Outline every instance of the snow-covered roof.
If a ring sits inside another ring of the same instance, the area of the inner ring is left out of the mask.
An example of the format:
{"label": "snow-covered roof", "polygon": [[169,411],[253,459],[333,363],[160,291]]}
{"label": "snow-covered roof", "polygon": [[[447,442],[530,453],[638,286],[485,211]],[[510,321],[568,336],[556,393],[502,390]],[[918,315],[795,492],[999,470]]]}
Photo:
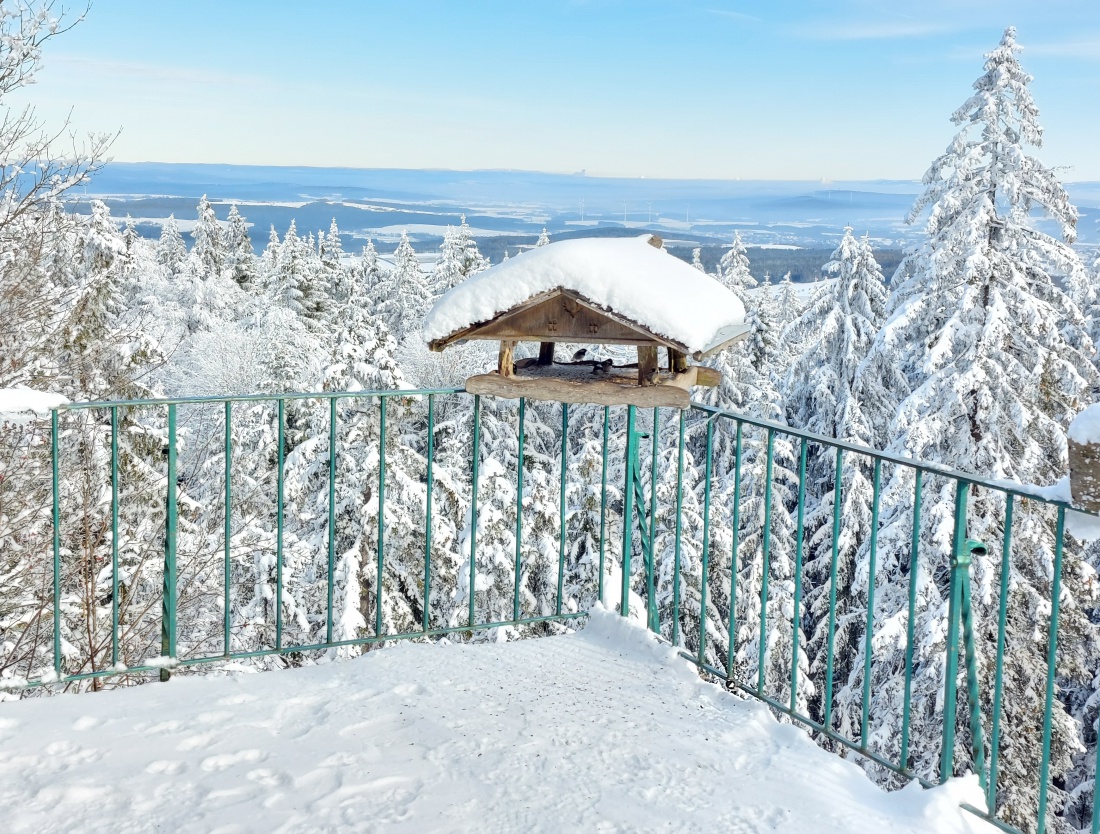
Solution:
{"label": "snow-covered roof", "polygon": [[490,320],[538,296],[560,289],[574,292],[596,305],[631,321],[650,332],[686,346],[689,353],[705,353],[745,332],[745,311],[740,299],[720,282],[650,243],[650,235],[628,238],[591,238],[562,241],[534,248],[467,279],[438,299],[423,321],[423,336],[430,344]]}

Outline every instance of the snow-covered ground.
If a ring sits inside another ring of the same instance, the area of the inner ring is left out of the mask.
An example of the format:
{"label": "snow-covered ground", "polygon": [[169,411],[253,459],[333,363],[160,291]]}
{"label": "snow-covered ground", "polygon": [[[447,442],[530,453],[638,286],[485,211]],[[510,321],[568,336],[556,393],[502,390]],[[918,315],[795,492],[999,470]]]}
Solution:
{"label": "snow-covered ground", "polygon": [[766,708],[700,681],[690,665],[640,627],[599,609],[577,635],[476,646],[405,644],[373,652],[358,660],[271,673],[182,678],[122,691],[0,704],[0,818],[4,831],[219,832],[391,831],[562,832],[704,831],[753,832],[977,832],[992,829],[957,807],[963,799],[981,804],[976,781],[968,778],[928,792],[914,786],[889,795],[876,788],[855,765],[816,748],[800,730],[776,722]]}

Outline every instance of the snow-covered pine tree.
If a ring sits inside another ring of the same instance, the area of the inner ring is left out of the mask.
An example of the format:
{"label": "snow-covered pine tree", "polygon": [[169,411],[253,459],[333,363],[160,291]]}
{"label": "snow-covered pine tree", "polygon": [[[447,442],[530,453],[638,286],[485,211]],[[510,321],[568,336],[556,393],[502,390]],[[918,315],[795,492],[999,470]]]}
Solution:
{"label": "snow-covered pine tree", "polygon": [[403,231],[399,244],[394,254],[394,268],[383,276],[376,286],[374,293],[377,313],[400,341],[410,332],[418,329],[431,297],[418,260],[407,233]]}
{"label": "snow-covered pine tree", "polygon": [[187,249],[173,214],[163,225],[157,249],[157,260],[164,268],[168,277],[178,277],[182,272],[188,256]]}
{"label": "snow-covered pine tree", "polygon": [[326,295],[330,298],[341,302],[346,301],[347,288],[345,278],[345,271],[342,261],[344,255],[341,236],[336,220],[333,217],[327,234],[319,234],[319,253],[322,273],[320,281]]}
{"label": "snow-covered pine tree", "polygon": [[224,264],[228,277],[245,290],[256,291],[259,272],[253,247],[245,219],[241,215],[235,203],[230,209],[223,234],[222,247],[225,259]]}
{"label": "snow-covered pine tree", "polygon": [[697,247],[692,250],[692,266],[699,271],[705,273],[706,271],[701,259],[701,248]]}
{"label": "snow-covered pine tree", "polygon": [[372,239],[368,238],[367,244],[363,248],[357,270],[359,291],[363,293],[363,299],[373,298],[377,287],[385,274],[385,270],[379,259],[378,254]]}
{"label": "snow-covered pine tree", "polygon": [[747,290],[757,286],[756,280],[752,277],[746,248],[739,233],[735,232],[732,244],[729,249],[722,257],[719,262],[717,274],[718,279],[741,299],[743,303],[747,300]]}
{"label": "snow-covered pine tree", "polygon": [[777,309],[776,322],[781,329],[800,316],[802,309],[802,304],[798,296],[797,291],[791,279],[791,274],[789,270],[784,275],[780,283],[776,301]]}
{"label": "snow-covered pine tree", "polygon": [[[877,336],[857,380],[867,418],[893,452],[999,478],[1049,484],[1066,469],[1065,426],[1097,381],[1081,313],[1059,283],[1071,277],[1075,256],[1066,243],[1046,234],[1036,220],[1043,216],[1060,224],[1065,241],[1073,241],[1076,213],[1055,174],[1026,150],[1042,142],[1037,110],[1028,88],[1031,78],[1018,64],[1015,31],[1010,28],[986,60],[971,97],[951,116],[961,129],[924,176],[926,189],[909,216],[912,221],[928,208],[927,241],[904,260],[889,301],[887,322]],[[1004,703],[1004,743],[1013,749],[1014,770],[1002,773],[999,795],[1006,819],[1021,826],[1035,811],[1040,749],[1034,729],[1042,724],[1045,632],[1051,585],[1052,524],[1049,512],[1016,503],[1006,672],[1015,696]],[[931,478],[925,485],[919,555],[916,666],[911,727],[917,774],[934,773],[940,727],[946,601],[942,579],[949,561],[954,489]],[[898,467],[885,487],[879,554],[883,576],[906,577],[910,568],[909,522],[912,510],[912,471]],[[873,712],[885,721],[875,732],[891,755],[896,755],[901,717],[896,700],[904,665],[904,628],[877,639]],[[1067,548],[1062,590],[1063,629],[1087,629],[1079,614],[1096,574]],[[1073,720],[1059,704],[1054,718],[1052,807],[1057,809],[1065,796],[1059,784],[1081,746]],[[968,536],[993,544],[1003,537],[1004,496],[988,489],[971,495]],[[995,546],[972,566],[978,622],[994,619],[1000,548]],[[1064,643],[1059,666],[1064,688],[1081,674],[1083,641],[1076,650]],[[994,630],[979,630],[978,650],[982,658],[982,693],[990,693]],[[882,611],[903,611],[901,582],[883,588]],[[956,770],[968,767],[967,731],[960,725]],[[889,368],[905,374],[904,385]]]}
{"label": "snow-covered pine tree", "polygon": [[461,282],[471,275],[488,267],[488,263],[478,250],[465,216],[461,215],[459,228],[449,226],[446,230],[438,259],[432,275],[433,289],[435,293],[440,294]]}
{"label": "snow-covered pine tree", "polygon": [[189,257],[191,272],[197,279],[206,280],[220,276],[226,257],[222,231],[219,225],[214,210],[204,194],[197,207],[197,221],[191,232],[191,236],[194,242]]}
{"label": "snow-covered pine tree", "polygon": [[546,228],[544,227],[535,243],[535,247],[539,247],[544,246],[550,243],[550,239]]}

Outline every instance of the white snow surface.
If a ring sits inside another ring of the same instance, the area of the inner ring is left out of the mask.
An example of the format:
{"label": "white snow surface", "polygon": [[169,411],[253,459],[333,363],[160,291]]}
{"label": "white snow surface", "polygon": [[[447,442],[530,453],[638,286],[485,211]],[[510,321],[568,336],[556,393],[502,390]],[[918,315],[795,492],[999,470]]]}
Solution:
{"label": "white snow surface", "polygon": [[561,241],[531,249],[471,277],[442,296],[425,317],[422,334],[427,342],[442,338],[475,324],[482,323],[540,294],[560,288],[571,290],[600,306],[620,314],[654,332],[687,346],[690,351],[704,351],[721,340],[720,331],[745,324],[745,310],[739,299],[721,283],[665,251],[649,244],[649,234],[630,238],[590,238]]}
{"label": "white snow surface", "polygon": [[1095,403],[1084,409],[1071,423],[1067,433],[1070,440],[1080,444],[1100,443],[1100,403]]}
{"label": "white snow surface", "polygon": [[[1040,486],[1004,479],[993,479],[991,483],[1025,494],[1048,500],[1072,504],[1072,492],[1069,476],[1065,476],[1049,486]],[[1100,516],[1087,512],[1075,510],[1067,510],[1065,517],[1067,530],[1081,542],[1090,542],[1100,539]]]}
{"label": "white snow surface", "polygon": [[40,417],[48,416],[51,410],[69,402],[63,395],[38,391],[23,387],[0,388],[0,423],[22,423]]}
{"label": "white snow surface", "polygon": [[361,659],[277,672],[184,677],[125,690],[0,704],[0,818],[5,832],[85,831],[260,832],[640,832],[644,831],[829,832],[979,832],[993,829],[958,807],[960,800],[982,804],[977,780],[969,776],[928,792],[915,785],[889,795],[873,785],[854,764],[817,748],[800,729],[777,723],[766,708],[701,681],[688,663],[638,625],[597,607],[581,633],[502,644],[404,644],[371,652]]}

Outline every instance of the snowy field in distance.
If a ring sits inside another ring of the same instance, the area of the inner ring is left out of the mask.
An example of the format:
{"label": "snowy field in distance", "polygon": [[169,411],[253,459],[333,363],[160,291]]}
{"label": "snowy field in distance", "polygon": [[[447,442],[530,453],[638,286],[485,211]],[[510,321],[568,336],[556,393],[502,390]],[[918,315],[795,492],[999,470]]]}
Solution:
{"label": "snowy field in distance", "polygon": [[700,680],[691,666],[639,626],[598,608],[582,632],[565,636],[477,646],[404,644],[370,653],[362,659],[279,672],[174,679],[127,690],[0,703],[0,815],[5,833],[54,831],[289,832],[345,831],[594,832],[873,832],[947,834],[994,830],[957,807],[960,800],[982,804],[977,782],[970,777],[927,792],[915,785],[888,795],[872,784],[856,765],[817,748],[800,729],[777,723],[763,705],[736,697]]}

